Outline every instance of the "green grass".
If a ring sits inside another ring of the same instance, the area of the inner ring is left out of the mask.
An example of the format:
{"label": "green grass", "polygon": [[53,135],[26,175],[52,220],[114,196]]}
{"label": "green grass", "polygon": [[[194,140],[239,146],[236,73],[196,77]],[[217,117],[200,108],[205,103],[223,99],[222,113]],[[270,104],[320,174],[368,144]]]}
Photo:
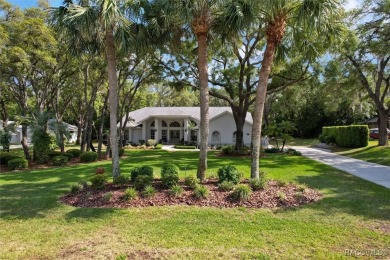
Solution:
{"label": "green grass", "polygon": [[[278,209],[231,209],[181,206],[120,209],[104,208],[76,208],[58,203],[58,197],[68,190],[71,185],[81,180],[90,178],[97,166],[105,167],[109,173],[110,161],[42,170],[4,173],[0,174],[0,206],[1,212],[0,227],[0,259],[63,259],[114,258],[118,256],[128,255],[132,258],[172,258],[225,259],[236,258],[259,259],[299,259],[306,258],[319,259],[348,258],[343,254],[346,249],[387,249],[390,242],[390,190],[313,161],[303,157],[271,155],[261,159],[261,166],[271,178],[305,184],[322,192],[325,197],[318,202],[296,208]],[[152,166],[158,175],[161,165],[166,162],[176,163],[181,169],[181,177],[196,173],[198,153],[185,151],[173,152],[158,150],[132,150],[126,152],[127,156],[120,161],[123,174],[129,175],[131,168],[142,164]],[[209,153],[209,175],[215,175],[221,165],[233,164],[248,178],[250,159],[218,157],[213,153]]]}
{"label": "green grass", "polygon": [[390,147],[379,147],[378,145],[378,141],[369,141],[369,145],[367,147],[351,149],[343,148],[336,148],[332,149],[332,151],[338,153],[338,154],[347,156],[366,161],[380,164],[390,166]]}

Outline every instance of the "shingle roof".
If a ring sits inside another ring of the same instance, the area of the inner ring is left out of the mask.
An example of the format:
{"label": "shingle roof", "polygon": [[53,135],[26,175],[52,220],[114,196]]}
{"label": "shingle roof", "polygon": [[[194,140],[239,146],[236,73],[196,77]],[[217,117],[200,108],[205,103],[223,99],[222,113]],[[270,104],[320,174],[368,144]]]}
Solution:
{"label": "shingle roof", "polygon": [[[162,117],[166,116],[185,117],[190,117],[195,119],[199,121],[200,119],[200,107],[146,107],[130,112],[129,115],[129,122],[126,124],[129,126],[135,126],[141,124],[145,120],[150,117]],[[227,112],[232,113],[231,107],[209,107],[210,120],[220,115]],[[252,117],[250,113],[247,113],[246,117],[246,121],[252,124]],[[135,121],[131,123],[131,119]],[[125,118],[121,119],[124,121]]]}

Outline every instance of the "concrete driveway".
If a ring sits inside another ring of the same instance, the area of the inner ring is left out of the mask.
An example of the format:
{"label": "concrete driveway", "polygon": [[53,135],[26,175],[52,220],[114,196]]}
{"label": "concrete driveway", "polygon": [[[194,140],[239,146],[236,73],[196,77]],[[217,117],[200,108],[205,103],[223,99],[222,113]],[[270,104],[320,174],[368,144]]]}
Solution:
{"label": "concrete driveway", "polygon": [[307,157],[316,161],[329,165],[333,167],[377,184],[390,189],[390,167],[364,161],[332,153],[329,150],[317,148],[301,147],[291,147],[301,152],[303,156]]}

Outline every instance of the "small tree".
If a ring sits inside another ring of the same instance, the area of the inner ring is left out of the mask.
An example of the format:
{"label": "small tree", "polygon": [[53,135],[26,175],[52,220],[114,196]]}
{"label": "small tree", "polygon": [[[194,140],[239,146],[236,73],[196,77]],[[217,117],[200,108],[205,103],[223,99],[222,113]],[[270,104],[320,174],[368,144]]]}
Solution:
{"label": "small tree", "polygon": [[10,142],[10,141],[12,137],[9,131],[0,130],[0,143],[3,148],[3,150],[9,152]]}

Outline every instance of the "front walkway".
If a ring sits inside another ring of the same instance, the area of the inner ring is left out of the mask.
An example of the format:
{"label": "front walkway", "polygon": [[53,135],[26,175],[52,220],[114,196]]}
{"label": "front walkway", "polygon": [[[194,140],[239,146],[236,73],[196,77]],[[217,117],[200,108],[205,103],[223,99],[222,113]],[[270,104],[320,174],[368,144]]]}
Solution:
{"label": "front walkway", "polygon": [[331,166],[338,169],[346,172],[361,178],[377,184],[390,189],[390,167],[368,162],[332,153],[325,149],[304,147],[291,147],[301,152],[303,156]]}
{"label": "front walkway", "polygon": [[199,151],[199,149],[178,149],[174,148],[174,145],[163,145],[162,149],[164,150],[173,151]]}

